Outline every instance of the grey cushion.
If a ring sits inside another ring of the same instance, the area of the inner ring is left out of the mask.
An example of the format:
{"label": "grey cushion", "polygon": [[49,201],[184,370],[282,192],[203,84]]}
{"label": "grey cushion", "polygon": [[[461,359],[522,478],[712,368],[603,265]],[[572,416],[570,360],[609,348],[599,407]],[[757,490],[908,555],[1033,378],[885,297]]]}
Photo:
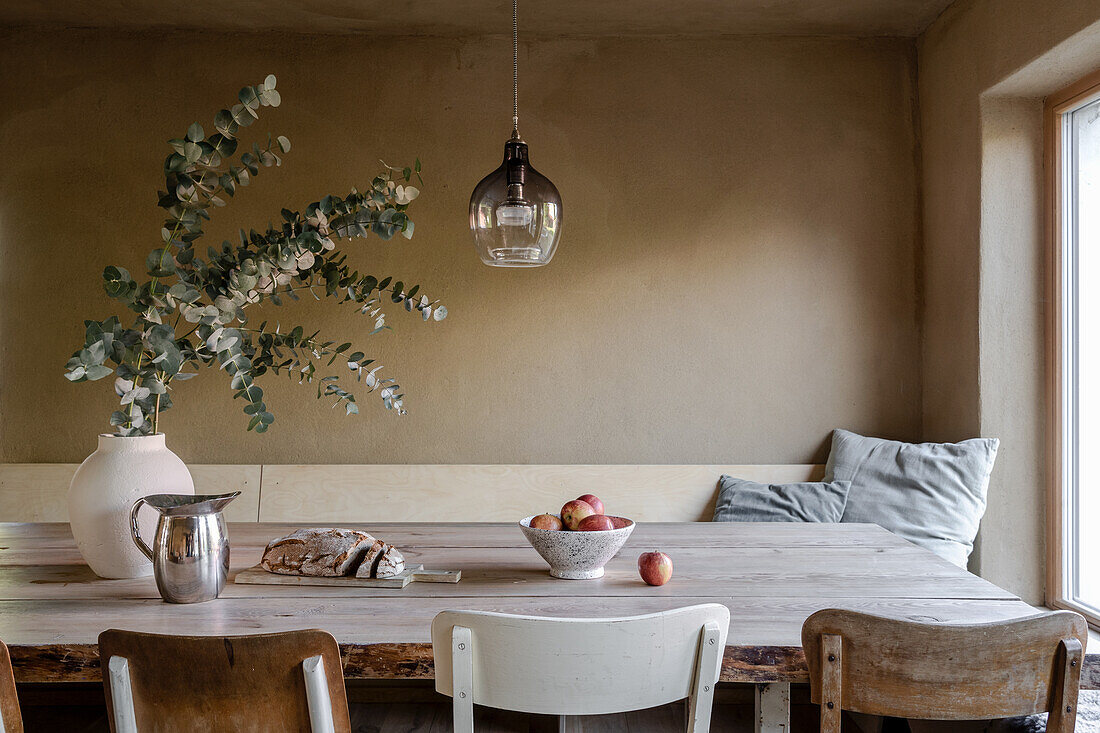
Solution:
{"label": "grey cushion", "polygon": [[830,483],[815,482],[780,484],[764,484],[722,475],[719,481],[719,494],[714,515],[714,521],[738,522],[839,522],[843,514],[850,485],[846,480]]}
{"label": "grey cushion", "polygon": [[986,506],[986,494],[999,443],[997,439],[978,438],[956,443],[931,443],[913,444],[867,437],[839,429],[833,432],[832,448],[826,468],[826,481],[851,481],[851,487],[842,522],[875,523],[935,553],[964,568]]}

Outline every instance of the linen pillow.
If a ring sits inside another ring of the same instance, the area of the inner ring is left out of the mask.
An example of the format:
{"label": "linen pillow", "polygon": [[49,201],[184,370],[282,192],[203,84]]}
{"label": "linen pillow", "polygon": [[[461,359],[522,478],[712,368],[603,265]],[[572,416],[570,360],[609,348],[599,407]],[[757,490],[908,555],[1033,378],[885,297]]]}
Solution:
{"label": "linen pillow", "polygon": [[851,482],[841,481],[829,483],[815,482],[780,484],[764,484],[722,475],[719,481],[719,493],[713,520],[729,522],[810,522],[835,523],[841,521]]}
{"label": "linen pillow", "polygon": [[998,439],[980,438],[954,443],[931,443],[913,444],[862,436],[845,430],[833,431],[832,447],[826,467],[825,481],[851,481],[851,487],[842,522],[875,523],[916,544],[930,550],[961,567],[965,567],[986,505],[987,490],[999,443]]}

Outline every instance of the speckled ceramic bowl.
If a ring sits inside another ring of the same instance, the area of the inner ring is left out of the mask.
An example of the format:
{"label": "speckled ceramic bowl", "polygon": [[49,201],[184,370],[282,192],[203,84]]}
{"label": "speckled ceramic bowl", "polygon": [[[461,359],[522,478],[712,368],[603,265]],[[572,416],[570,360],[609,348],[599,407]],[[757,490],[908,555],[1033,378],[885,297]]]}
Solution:
{"label": "speckled ceramic bowl", "polygon": [[538,529],[529,526],[534,515],[520,521],[519,525],[527,540],[550,566],[550,576],[562,579],[594,579],[604,576],[604,566],[623,546],[634,529],[635,523],[630,519],[627,526],[618,529],[598,531],[571,531]]}

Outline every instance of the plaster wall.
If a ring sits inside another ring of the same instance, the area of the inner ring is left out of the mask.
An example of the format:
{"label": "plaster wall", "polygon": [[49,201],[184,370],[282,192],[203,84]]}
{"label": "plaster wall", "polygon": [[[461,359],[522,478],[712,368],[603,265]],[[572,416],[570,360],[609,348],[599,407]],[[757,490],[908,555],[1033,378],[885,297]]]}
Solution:
{"label": "plaster wall", "polygon": [[985,577],[1033,602],[1043,602],[1045,533],[1044,270],[1041,98],[1100,66],[1096,20],[1100,19],[1100,1],[964,0],[951,6],[919,40],[919,78],[921,118],[923,229],[921,268],[923,280],[923,429],[926,440],[957,440],[977,435],[998,436],[1002,444],[990,489],[989,505],[971,565]]}
{"label": "plaster wall", "polygon": [[510,52],[505,39],[339,37],[62,30],[48,33],[9,30],[0,47],[0,338],[0,459],[10,462],[77,462],[93,450],[116,400],[109,383],[72,385],[62,379],[63,365],[82,339],[82,320],[115,312],[99,281],[104,265],[118,264],[140,273],[146,253],[159,243],[161,212],[155,205],[167,140],[234,100],[239,87],[276,73],[284,104],[251,129],[287,135],[294,146],[280,169],[264,170],[208,227],[211,244],[277,217],[281,206],[299,206],[370,180],[381,158],[395,164],[423,160],[425,183],[411,214],[417,225],[413,241],[358,241],[349,251],[359,269],[416,283],[451,309],[446,322],[425,324],[401,311],[388,314],[395,331],[368,338],[372,323],[330,301],[264,309],[252,317],[316,330],[375,355],[406,391],[409,416],[400,419],[363,394],[359,417],[344,418],[313,398],[313,389],[270,378],[264,386],[276,421],[268,435],[252,435],[223,375],[212,371],[180,385],[162,423],[170,446],[191,463],[796,463],[824,461],[829,431],[836,426],[912,440],[921,438],[921,384],[916,272],[918,217],[914,41],[910,39],[738,38],[539,41],[522,45],[521,125],[535,166],[557,183],[565,200],[564,240],[551,266],[529,271],[489,269],[476,260],[466,222],[467,197],[478,179],[498,165],[510,120]]}

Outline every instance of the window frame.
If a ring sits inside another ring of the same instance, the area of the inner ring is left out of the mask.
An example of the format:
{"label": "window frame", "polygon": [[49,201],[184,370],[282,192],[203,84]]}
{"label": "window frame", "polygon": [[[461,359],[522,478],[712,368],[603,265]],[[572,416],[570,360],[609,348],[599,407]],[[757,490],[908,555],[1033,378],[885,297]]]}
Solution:
{"label": "window frame", "polygon": [[1065,203],[1063,196],[1063,120],[1065,115],[1100,98],[1100,70],[1045,98],[1044,104],[1044,183],[1045,235],[1047,254],[1046,301],[1048,308],[1046,328],[1047,356],[1047,399],[1048,413],[1047,436],[1047,561],[1045,598],[1047,606],[1075,611],[1085,616],[1091,626],[1100,627],[1100,611],[1076,602],[1067,591],[1068,575],[1073,566],[1071,555],[1074,551],[1067,543],[1068,534],[1073,530],[1066,524],[1069,517],[1068,495],[1064,472],[1069,446],[1066,440],[1066,369],[1071,368],[1063,359],[1067,328],[1064,316],[1067,263],[1064,257],[1062,223]]}

